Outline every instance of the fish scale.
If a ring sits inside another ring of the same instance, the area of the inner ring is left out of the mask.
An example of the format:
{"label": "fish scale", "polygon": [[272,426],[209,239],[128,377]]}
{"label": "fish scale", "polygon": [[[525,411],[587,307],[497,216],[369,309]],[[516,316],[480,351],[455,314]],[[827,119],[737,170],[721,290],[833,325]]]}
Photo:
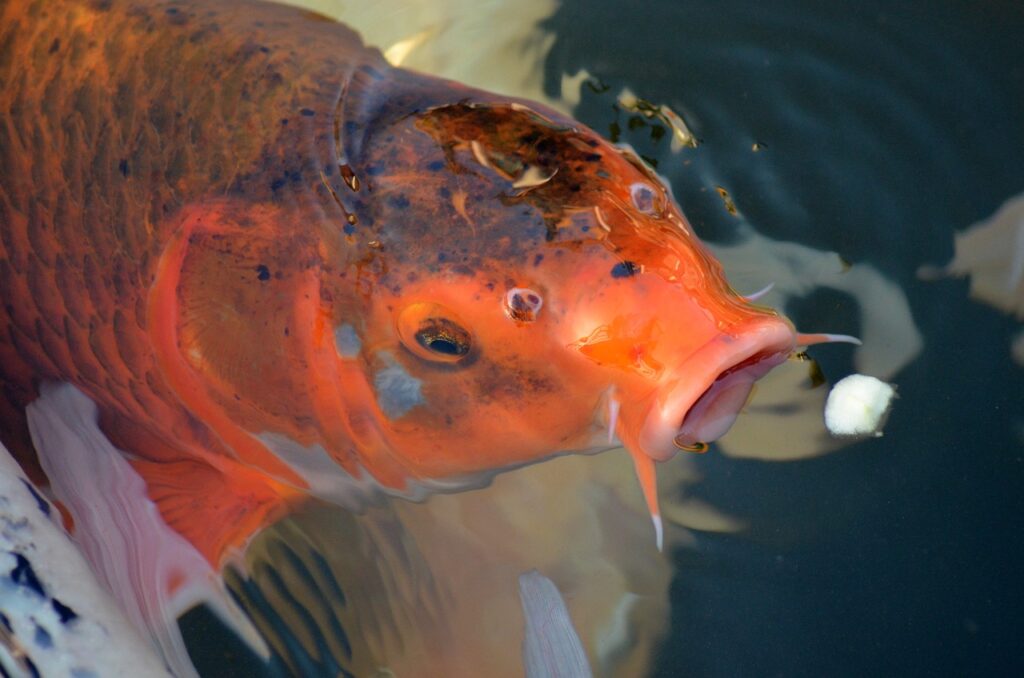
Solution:
{"label": "fish scale", "polygon": [[[145,336],[145,298],[171,227],[165,216],[199,195],[228,190],[232,178],[246,172],[255,176],[270,151],[262,138],[249,132],[275,126],[297,112],[293,100],[303,90],[317,91],[315,74],[297,70],[295,55],[307,50],[298,36],[281,30],[269,56],[257,47],[260,18],[216,15],[204,20],[199,3],[177,3],[181,16],[192,10],[193,19],[146,33],[162,24],[167,10],[149,3],[17,2],[5,4],[0,33],[0,77],[4,115],[0,203],[3,220],[0,278],[7,293],[0,344],[9,409],[20,410],[34,395],[33,382],[43,378],[74,381],[86,387],[91,397],[128,417],[145,416],[157,399],[173,409],[176,400],[157,379],[152,393],[152,353]],[[191,64],[196,71],[208,70],[216,84],[195,97],[187,71],[162,70],[159,79],[148,74],[166,59]],[[342,26],[324,24],[321,29],[360,49],[354,36]],[[295,20],[294,14],[264,6],[264,22]],[[203,40],[217,35],[227,40],[212,51]],[[13,445],[25,461],[25,444]],[[12,428],[13,417],[4,417],[4,429]],[[204,146],[178,142],[183,136]]]}

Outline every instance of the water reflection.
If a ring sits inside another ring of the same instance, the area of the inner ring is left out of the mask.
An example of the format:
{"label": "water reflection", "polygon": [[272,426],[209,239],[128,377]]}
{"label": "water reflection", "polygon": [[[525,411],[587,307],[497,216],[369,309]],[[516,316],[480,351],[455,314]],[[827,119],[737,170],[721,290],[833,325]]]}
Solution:
{"label": "water reflection", "polygon": [[[954,238],[954,257],[948,264],[940,269],[930,266],[922,266],[918,272],[921,279],[934,280],[941,276],[970,276],[970,297],[1015,316],[1019,320],[1024,319],[1024,194],[1009,199],[989,218],[975,224]],[[1018,364],[1024,367],[1024,330],[1016,335],[1011,346],[1011,353]]]}

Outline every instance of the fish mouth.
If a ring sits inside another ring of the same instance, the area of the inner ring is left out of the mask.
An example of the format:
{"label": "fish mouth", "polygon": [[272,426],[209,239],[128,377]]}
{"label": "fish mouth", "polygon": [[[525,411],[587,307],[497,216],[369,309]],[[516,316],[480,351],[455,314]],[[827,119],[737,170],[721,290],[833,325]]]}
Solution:
{"label": "fish mouth", "polygon": [[[643,424],[638,442],[643,453],[657,461],[667,460],[682,448],[701,452],[704,444],[717,440],[729,430],[745,405],[757,380],[788,358],[796,346],[796,335],[791,325],[780,319],[771,319],[742,329],[733,334],[720,335],[699,350],[680,367],[674,385],[665,396],[657,401]],[[706,376],[694,378],[702,373]]]}

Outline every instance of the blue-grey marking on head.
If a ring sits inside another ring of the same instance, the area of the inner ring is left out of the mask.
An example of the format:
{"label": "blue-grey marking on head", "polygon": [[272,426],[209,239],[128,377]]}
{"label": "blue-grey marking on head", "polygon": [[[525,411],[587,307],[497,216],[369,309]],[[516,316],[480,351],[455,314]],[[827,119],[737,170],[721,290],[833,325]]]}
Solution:
{"label": "blue-grey marking on head", "polygon": [[387,366],[376,373],[374,380],[374,386],[378,403],[385,415],[391,419],[396,419],[401,417],[418,405],[425,403],[422,393],[422,382],[408,373],[403,366],[399,363],[388,353],[381,353],[380,358]]}
{"label": "blue-grey marking on head", "polygon": [[351,324],[345,323],[335,329],[334,334],[337,351],[342,358],[353,358],[360,352],[362,343],[360,338]]}

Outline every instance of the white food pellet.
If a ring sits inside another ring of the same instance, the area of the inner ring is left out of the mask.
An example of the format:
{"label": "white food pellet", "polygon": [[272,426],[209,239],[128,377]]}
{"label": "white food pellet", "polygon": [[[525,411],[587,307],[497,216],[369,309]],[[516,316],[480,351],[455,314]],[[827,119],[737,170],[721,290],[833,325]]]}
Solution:
{"label": "white food pellet", "polygon": [[833,436],[882,436],[881,429],[887,417],[895,391],[893,386],[873,377],[860,374],[855,374],[846,377],[835,384],[828,396],[825,407],[824,416],[826,427]]}

